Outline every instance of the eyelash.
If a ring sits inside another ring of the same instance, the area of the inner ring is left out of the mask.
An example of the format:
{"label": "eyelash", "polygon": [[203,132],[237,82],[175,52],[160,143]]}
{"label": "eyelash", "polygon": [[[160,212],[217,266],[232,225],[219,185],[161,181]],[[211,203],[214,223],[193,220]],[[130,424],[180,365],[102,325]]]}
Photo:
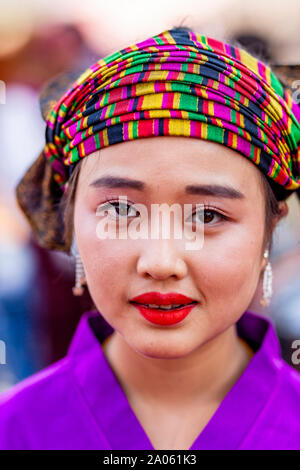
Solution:
{"label": "eyelash", "polygon": [[[228,219],[228,217],[227,217],[217,210],[212,207],[205,204],[203,204],[203,209],[204,211],[208,211],[214,214],[216,214],[220,217],[222,221],[227,221]],[[108,203],[112,204],[116,203],[120,204],[120,202],[118,198],[116,199],[111,199],[106,197],[105,200]],[[122,205],[126,205],[128,207],[135,204],[132,202],[127,200],[128,204],[122,203]],[[196,211],[192,213],[192,216],[196,214],[200,211]],[[105,203],[98,206],[98,208],[102,206],[103,205],[104,205],[105,208]],[[205,224],[208,225],[212,225],[210,224]]]}

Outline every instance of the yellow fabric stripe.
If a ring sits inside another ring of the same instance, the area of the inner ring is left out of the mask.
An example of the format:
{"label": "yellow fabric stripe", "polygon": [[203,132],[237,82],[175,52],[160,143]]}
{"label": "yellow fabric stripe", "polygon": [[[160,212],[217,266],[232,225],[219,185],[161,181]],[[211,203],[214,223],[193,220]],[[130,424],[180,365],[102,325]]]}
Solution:
{"label": "yellow fabric stripe", "polygon": [[271,173],[270,175],[272,179],[275,173],[278,168],[278,163],[275,161],[274,165],[272,169]]}
{"label": "yellow fabric stripe", "polygon": [[130,140],[133,140],[133,123],[131,120],[128,124],[128,135]]}
{"label": "yellow fabric stripe", "polygon": [[160,108],[162,107],[163,98],[164,94],[162,93],[155,93],[157,94],[146,95],[144,96],[142,108],[143,108],[143,110],[147,109]]}
{"label": "yellow fabric stripe", "polygon": [[175,40],[167,30],[164,34],[164,38],[166,38],[168,42],[172,44],[176,44],[176,41]]}
{"label": "yellow fabric stripe", "polygon": [[141,95],[151,93],[155,93],[155,84],[152,82],[142,82],[144,83],[140,83],[136,84],[136,94],[140,96]]}
{"label": "yellow fabric stripe", "polygon": [[170,119],[169,124],[169,130],[172,135],[179,135],[190,136],[190,121],[188,120],[174,119]]}
{"label": "yellow fabric stripe", "polygon": [[109,145],[108,137],[107,133],[107,129],[106,127],[103,131],[102,135],[103,137],[104,145],[105,147]]}
{"label": "yellow fabric stripe", "polygon": [[242,49],[240,49],[240,54],[242,63],[243,63],[257,75],[259,75],[258,66],[257,60],[253,57],[248,54],[247,52]]}
{"label": "yellow fabric stripe", "polygon": [[181,94],[177,92],[175,92],[174,95],[173,103],[173,107],[176,109],[179,109],[180,105],[180,100]]}
{"label": "yellow fabric stripe", "polygon": [[234,134],[233,137],[233,146],[236,150],[237,146],[237,134]]}

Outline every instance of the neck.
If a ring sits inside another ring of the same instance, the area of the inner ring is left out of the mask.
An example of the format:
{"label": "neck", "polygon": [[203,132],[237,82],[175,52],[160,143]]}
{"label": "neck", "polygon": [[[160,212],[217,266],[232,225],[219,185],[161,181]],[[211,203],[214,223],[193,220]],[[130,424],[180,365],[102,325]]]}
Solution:
{"label": "neck", "polygon": [[253,354],[248,345],[239,338],[233,325],[227,330],[198,348],[186,356],[178,359],[160,359],[147,357],[137,352],[129,346],[119,333],[115,331],[102,346],[105,355],[129,400],[142,399],[154,405],[160,405],[167,407],[182,406],[183,403],[221,401],[229,391],[247,366]]}

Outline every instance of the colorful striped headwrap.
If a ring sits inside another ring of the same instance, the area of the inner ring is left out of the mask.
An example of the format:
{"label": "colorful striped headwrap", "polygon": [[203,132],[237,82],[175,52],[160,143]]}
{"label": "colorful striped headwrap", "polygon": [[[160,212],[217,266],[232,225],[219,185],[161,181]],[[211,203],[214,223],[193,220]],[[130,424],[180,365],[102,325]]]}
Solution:
{"label": "colorful striped headwrap", "polygon": [[275,187],[283,189],[285,197],[300,188],[300,105],[293,101],[291,91],[285,88],[269,67],[245,51],[218,40],[189,31],[175,29],[165,31],[148,39],[125,48],[98,61],[82,74],[53,106],[47,117],[46,144],[43,150],[43,158],[50,163],[53,179],[62,194],[65,190],[67,182],[77,162],[95,151],[120,142],[140,138],[166,135],[192,137],[214,141],[236,150],[257,165]]}
{"label": "colorful striped headwrap", "polygon": [[211,140],[235,149],[257,164],[268,177],[291,191],[300,187],[300,108],[268,67],[244,51],[214,39],[191,32],[174,32],[171,29],[137,44],[132,45],[97,62],[84,72],[58,102],[52,111],[47,122],[45,155],[52,164],[58,184],[63,188],[68,178],[66,167],[97,150],[116,143],[143,137],[163,135],[177,135]]}

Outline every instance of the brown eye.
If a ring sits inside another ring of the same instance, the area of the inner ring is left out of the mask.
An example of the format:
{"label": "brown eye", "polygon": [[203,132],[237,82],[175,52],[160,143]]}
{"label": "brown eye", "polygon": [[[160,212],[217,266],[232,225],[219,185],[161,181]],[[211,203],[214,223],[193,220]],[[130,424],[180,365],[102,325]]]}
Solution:
{"label": "brown eye", "polygon": [[204,222],[207,223],[208,223],[214,220],[215,214],[219,215],[218,213],[212,210],[205,210],[204,213]]}
{"label": "brown eye", "polygon": [[209,208],[205,208],[201,210],[193,213],[191,217],[198,216],[196,221],[195,222],[201,223],[212,225],[212,223],[215,219],[217,217],[218,219],[218,217],[222,220],[226,220],[228,219],[224,215],[219,212]]}

